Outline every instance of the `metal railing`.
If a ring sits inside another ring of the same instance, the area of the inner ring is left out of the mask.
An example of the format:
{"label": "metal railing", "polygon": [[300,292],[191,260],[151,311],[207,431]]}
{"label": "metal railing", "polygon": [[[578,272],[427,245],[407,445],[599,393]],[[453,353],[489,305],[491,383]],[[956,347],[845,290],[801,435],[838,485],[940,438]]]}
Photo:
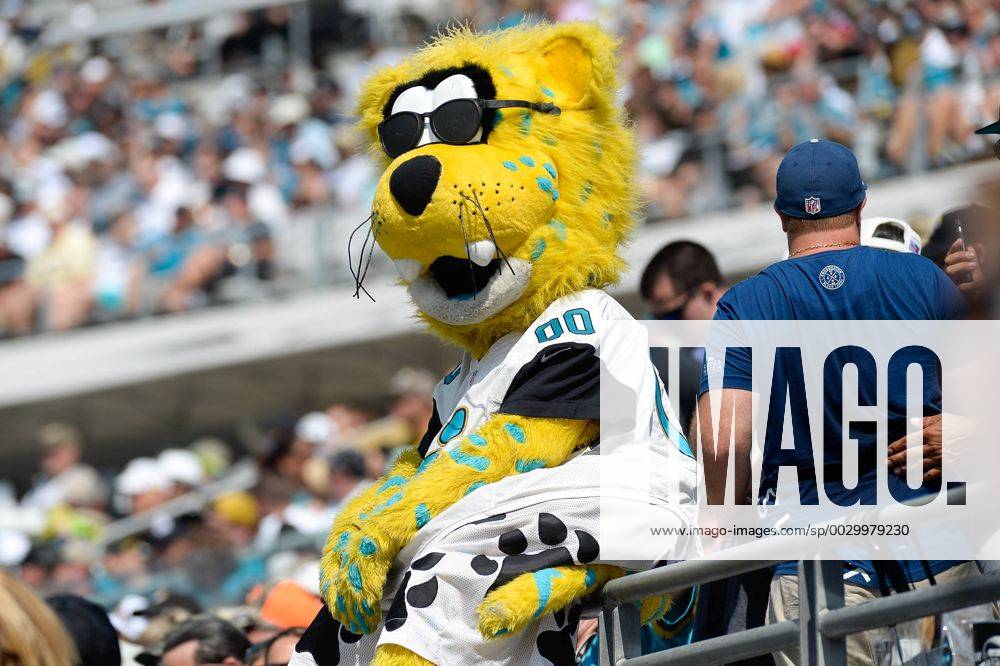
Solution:
{"label": "metal railing", "polygon": [[633,602],[653,596],[677,592],[695,585],[706,584],[777,564],[777,561],[708,559],[687,561],[620,578],[608,583],[604,590],[605,605],[601,619],[601,665],[648,666],[658,664],[711,666],[781,651],[798,652],[798,663],[813,666],[847,666],[846,637],[852,634],[990,602],[1000,598],[1000,575],[990,574],[946,582],[869,601],[853,606],[845,606],[842,562],[832,560],[799,560],[799,618],[713,638],[647,655],[641,655],[639,610]]}

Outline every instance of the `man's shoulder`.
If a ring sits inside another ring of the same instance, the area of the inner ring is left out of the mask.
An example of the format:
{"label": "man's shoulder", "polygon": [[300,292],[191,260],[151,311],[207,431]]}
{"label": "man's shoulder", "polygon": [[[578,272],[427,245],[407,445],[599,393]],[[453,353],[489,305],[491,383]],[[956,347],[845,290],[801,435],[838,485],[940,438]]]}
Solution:
{"label": "man's shoulder", "polygon": [[770,299],[774,292],[777,282],[774,276],[766,269],[756,274],[750,276],[731,286],[721,298],[718,306],[736,309],[745,308],[757,305]]}

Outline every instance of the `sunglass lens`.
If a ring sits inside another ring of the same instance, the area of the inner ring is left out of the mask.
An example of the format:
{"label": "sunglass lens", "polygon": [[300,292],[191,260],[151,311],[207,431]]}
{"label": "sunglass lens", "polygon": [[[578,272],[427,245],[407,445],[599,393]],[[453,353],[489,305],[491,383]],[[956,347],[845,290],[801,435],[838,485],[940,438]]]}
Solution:
{"label": "sunglass lens", "polygon": [[435,134],[441,141],[451,144],[464,144],[473,139],[481,126],[481,115],[479,107],[475,101],[468,99],[458,99],[443,103],[433,113],[431,119],[431,127]]}
{"label": "sunglass lens", "polygon": [[382,146],[388,156],[394,158],[414,148],[419,143],[422,132],[422,119],[419,115],[408,112],[403,112],[392,115],[380,124],[378,129]]}

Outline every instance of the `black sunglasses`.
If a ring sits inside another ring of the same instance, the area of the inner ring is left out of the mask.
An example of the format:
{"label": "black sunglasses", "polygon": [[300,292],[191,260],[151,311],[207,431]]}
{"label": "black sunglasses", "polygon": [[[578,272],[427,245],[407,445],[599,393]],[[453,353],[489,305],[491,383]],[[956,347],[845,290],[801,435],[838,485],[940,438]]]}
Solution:
{"label": "black sunglasses", "polygon": [[377,126],[382,147],[388,156],[394,158],[418,146],[425,126],[425,119],[429,119],[431,130],[441,142],[452,145],[467,144],[482,126],[483,114],[485,110],[508,108],[527,108],[538,112],[556,115],[561,113],[560,108],[551,103],[537,103],[520,100],[491,100],[467,98],[448,100],[429,113],[405,111],[392,114]]}
{"label": "black sunglasses", "polygon": [[284,630],[264,641],[251,645],[246,651],[244,657],[244,664],[248,666],[261,655],[265,656],[263,666],[279,666],[276,664],[272,664],[269,660],[271,647],[282,637],[293,634],[300,637],[304,634],[306,629],[303,627],[291,627]]}

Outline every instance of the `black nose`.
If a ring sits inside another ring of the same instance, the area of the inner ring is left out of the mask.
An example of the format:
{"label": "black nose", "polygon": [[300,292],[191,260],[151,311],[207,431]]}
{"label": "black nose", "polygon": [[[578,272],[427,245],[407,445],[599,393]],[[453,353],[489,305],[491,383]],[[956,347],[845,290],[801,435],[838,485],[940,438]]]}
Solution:
{"label": "black nose", "polygon": [[437,159],[428,155],[422,155],[411,159],[398,166],[390,177],[389,188],[393,196],[407,213],[414,216],[419,216],[430,202],[441,173],[441,165]]}

